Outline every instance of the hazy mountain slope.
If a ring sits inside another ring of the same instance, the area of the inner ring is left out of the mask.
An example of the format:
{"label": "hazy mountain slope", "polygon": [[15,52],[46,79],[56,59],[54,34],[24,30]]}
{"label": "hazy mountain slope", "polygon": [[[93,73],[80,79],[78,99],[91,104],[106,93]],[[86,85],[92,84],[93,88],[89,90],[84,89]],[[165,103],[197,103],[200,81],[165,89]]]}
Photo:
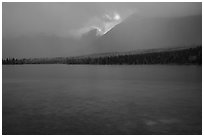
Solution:
{"label": "hazy mountain slope", "polygon": [[88,50],[87,46],[85,45],[90,45],[90,44],[93,40],[94,36],[92,33],[90,36],[86,36],[82,39],[78,40],[73,38],[67,37],[61,37],[53,35],[38,34],[36,35],[31,35],[23,36],[12,38],[3,38],[2,42],[3,44],[2,51],[3,49],[3,58],[12,57],[22,58],[37,57],[59,57],[72,56],[84,54],[89,53],[89,52],[82,50],[84,48]]}
{"label": "hazy mountain slope", "polygon": [[202,44],[202,20],[201,16],[195,16],[176,18],[148,18],[138,17],[135,15],[130,17],[126,21],[119,24],[107,33],[95,41],[91,48],[95,48],[94,49],[96,53],[103,52],[126,51],[141,49],[163,48],[167,47],[186,46],[194,44]]}
{"label": "hazy mountain slope", "polygon": [[67,46],[73,47],[72,49],[74,52],[76,45],[76,41],[72,40],[73,39],[62,38],[54,36],[46,35],[27,35],[29,36],[24,36],[12,38],[3,39],[3,57],[7,57],[4,55],[10,55],[10,57],[16,57],[20,58],[25,57],[25,58],[34,57],[51,57],[62,56],[66,56],[72,52],[68,50]]}
{"label": "hazy mountain slope", "polygon": [[91,30],[90,32],[84,35],[81,39],[77,39],[70,37],[61,37],[54,35],[42,34],[28,35],[24,35],[16,37],[8,38],[3,38],[2,41],[3,58],[12,57],[18,58],[41,57],[63,57],[70,56],[81,55],[89,53],[93,53],[92,48],[87,45],[89,45],[93,44],[92,43],[96,38],[96,30]]}
{"label": "hazy mountain slope", "polygon": [[84,55],[89,54],[111,52],[136,51],[134,50],[143,49],[165,48],[174,47],[181,47],[190,45],[195,44],[202,44],[202,20],[201,16],[193,16],[177,18],[146,18],[133,15],[126,20],[120,24],[116,25],[114,28],[104,35],[100,37],[96,36],[97,30],[95,29],[83,35],[82,38],[76,39],[69,37],[61,37],[53,35],[42,34],[30,35],[21,36],[13,38],[2,38],[2,48],[3,58],[10,57],[24,58],[35,57],[62,57]]}

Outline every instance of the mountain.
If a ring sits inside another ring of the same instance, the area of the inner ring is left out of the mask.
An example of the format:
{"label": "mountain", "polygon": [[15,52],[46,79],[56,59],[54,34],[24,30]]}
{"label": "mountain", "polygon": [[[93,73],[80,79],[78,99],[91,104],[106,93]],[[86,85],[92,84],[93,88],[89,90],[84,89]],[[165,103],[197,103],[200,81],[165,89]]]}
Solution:
{"label": "mountain", "polygon": [[2,39],[2,43],[3,57],[13,57],[20,58],[47,57],[52,57],[61,56],[74,55],[71,53],[79,48],[80,47],[77,47],[78,44],[76,40],[69,38],[64,38],[53,35],[37,34],[35,35],[27,35],[11,38],[4,38]]}
{"label": "mountain", "polygon": [[176,17],[166,18],[168,17],[152,18],[147,18],[135,15],[133,15],[126,20],[120,24],[116,25],[114,28],[104,35],[96,39],[89,48],[93,48],[94,53],[108,52],[127,51],[135,50],[140,49],[146,49],[163,48],[176,47],[194,45],[202,45],[202,16],[196,16]]}
{"label": "mountain", "polygon": [[70,37],[61,37],[56,35],[42,34],[34,34],[24,35],[16,37],[6,38],[2,37],[2,42],[3,58],[11,57],[20,58],[26,58],[45,57],[63,57],[70,56],[81,55],[89,53],[93,53],[92,48],[88,45],[92,45],[93,41],[95,41],[97,37],[96,35],[98,30],[94,29],[83,35],[81,39],[77,39]]}
{"label": "mountain", "polygon": [[101,36],[97,36],[97,30],[95,29],[91,30],[80,38],[79,39],[75,39],[71,37],[61,37],[56,35],[44,34],[31,34],[10,38],[2,37],[2,50],[3,58],[12,57],[18,58],[49,57],[64,57],[75,56],[98,53],[115,52],[135,51],[136,50],[165,48],[176,47],[181,47],[193,45],[202,45],[202,16],[190,16],[173,18],[161,17],[160,18],[156,17],[152,18],[142,17],[135,14],[129,17],[125,20],[119,24],[114,27],[109,31],[105,34]]}

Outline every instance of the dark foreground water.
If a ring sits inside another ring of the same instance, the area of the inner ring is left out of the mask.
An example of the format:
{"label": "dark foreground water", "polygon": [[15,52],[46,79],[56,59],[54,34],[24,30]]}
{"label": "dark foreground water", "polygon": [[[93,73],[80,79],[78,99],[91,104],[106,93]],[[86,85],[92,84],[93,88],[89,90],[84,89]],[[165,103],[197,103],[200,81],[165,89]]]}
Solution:
{"label": "dark foreground water", "polygon": [[132,66],[96,65],[11,65],[9,66],[3,65],[3,108],[2,118],[3,124],[3,134],[118,134],[201,134],[202,126],[202,66],[177,66],[143,65]]}

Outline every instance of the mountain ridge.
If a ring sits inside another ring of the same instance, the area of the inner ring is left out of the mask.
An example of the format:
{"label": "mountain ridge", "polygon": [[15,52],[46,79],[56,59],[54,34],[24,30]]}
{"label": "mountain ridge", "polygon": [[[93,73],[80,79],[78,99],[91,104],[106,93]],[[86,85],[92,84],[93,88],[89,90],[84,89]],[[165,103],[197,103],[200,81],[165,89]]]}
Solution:
{"label": "mountain ridge", "polygon": [[186,46],[194,44],[202,44],[202,18],[199,16],[191,16],[179,18],[163,18],[165,17],[159,18],[144,18],[142,17],[136,18],[136,15],[132,15],[131,17],[117,25],[108,32],[102,36],[96,39],[91,46],[97,54],[99,52],[128,51],[138,49],[156,48],[181,46],[186,45]]}

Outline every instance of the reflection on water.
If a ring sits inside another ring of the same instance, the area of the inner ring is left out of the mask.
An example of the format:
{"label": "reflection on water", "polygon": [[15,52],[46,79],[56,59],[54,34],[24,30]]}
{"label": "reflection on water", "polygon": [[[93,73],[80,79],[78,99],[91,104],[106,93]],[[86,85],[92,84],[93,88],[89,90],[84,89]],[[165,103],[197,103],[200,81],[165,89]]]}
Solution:
{"label": "reflection on water", "polygon": [[181,66],[139,65],[135,66],[91,65],[16,65],[14,66],[3,66],[3,134],[201,134],[202,126],[202,68],[197,66]]}

